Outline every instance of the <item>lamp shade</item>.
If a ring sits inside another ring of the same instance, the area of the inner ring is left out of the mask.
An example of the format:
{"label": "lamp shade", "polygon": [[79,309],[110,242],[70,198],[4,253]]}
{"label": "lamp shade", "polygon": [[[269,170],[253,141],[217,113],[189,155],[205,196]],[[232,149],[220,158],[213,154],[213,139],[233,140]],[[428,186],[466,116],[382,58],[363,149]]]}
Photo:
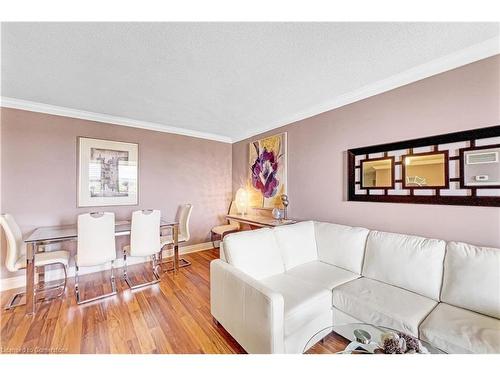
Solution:
{"label": "lamp shade", "polygon": [[248,192],[243,188],[239,188],[236,193],[235,200],[236,205],[238,213],[241,214],[246,214],[247,212],[249,201]]}

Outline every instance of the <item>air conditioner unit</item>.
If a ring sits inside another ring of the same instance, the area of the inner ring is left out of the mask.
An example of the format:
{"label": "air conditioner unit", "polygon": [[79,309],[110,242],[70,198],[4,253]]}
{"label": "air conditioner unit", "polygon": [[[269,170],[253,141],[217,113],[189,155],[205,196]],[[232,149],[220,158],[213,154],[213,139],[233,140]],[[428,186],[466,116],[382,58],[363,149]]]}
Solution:
{"label": "air conditioner unit", "polygon": [[477,164],[481,164],[498,163],[499,161],[499,151],[487,151],[489,152],[474,153],[470,153],[466,154],[466,164],[471,165]]}

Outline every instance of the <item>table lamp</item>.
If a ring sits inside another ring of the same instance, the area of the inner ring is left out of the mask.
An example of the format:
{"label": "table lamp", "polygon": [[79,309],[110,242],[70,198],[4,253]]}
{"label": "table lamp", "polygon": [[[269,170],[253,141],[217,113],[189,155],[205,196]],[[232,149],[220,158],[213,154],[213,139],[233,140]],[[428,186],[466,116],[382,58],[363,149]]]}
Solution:
{"label": "table lamp", "polygon": [[244,215],[247,213],[249,197],[248,196],[248,192],[243,188],[239,188],[236,193],[235,200],[237,211],[239,214]]}

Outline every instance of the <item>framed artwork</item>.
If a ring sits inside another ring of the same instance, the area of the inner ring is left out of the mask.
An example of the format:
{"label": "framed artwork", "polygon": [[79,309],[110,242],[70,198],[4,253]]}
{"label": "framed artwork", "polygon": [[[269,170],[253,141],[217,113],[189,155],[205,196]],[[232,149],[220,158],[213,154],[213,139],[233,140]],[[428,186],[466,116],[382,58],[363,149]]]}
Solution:
{"label": "framed artwork", "polygon": [[287,194],[287,132],[278,134],[249,143],[249,178],[248,189],[250,193],[250,205],[254,207],[273,209],[271,208],[281,207],[281,194]]}
{"label": "framed artwork", "polygon": [[78,137],[78,207],[103,206],[126,205],[138,205],[138,144],[80,137]]}

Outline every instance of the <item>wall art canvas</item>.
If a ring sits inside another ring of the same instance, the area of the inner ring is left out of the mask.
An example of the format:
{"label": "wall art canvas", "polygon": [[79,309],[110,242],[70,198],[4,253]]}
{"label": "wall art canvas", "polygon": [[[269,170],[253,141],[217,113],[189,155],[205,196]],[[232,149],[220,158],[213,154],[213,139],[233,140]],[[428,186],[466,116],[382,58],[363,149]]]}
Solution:
{"label": "wall art canvas", "polygon": [[79,137],[78,141],[79,151],[78,194],[78,207],[121,205],[138,205],[138,144]]}
{"label": "wall art canvas", "polygon": [[287,133],[285,132],[249,143],[249,180],[247,188],[250,193],[250,205],[253,207],[266,208],[273,209],[271,208],[281,207],[281,194],[287,194]]}

